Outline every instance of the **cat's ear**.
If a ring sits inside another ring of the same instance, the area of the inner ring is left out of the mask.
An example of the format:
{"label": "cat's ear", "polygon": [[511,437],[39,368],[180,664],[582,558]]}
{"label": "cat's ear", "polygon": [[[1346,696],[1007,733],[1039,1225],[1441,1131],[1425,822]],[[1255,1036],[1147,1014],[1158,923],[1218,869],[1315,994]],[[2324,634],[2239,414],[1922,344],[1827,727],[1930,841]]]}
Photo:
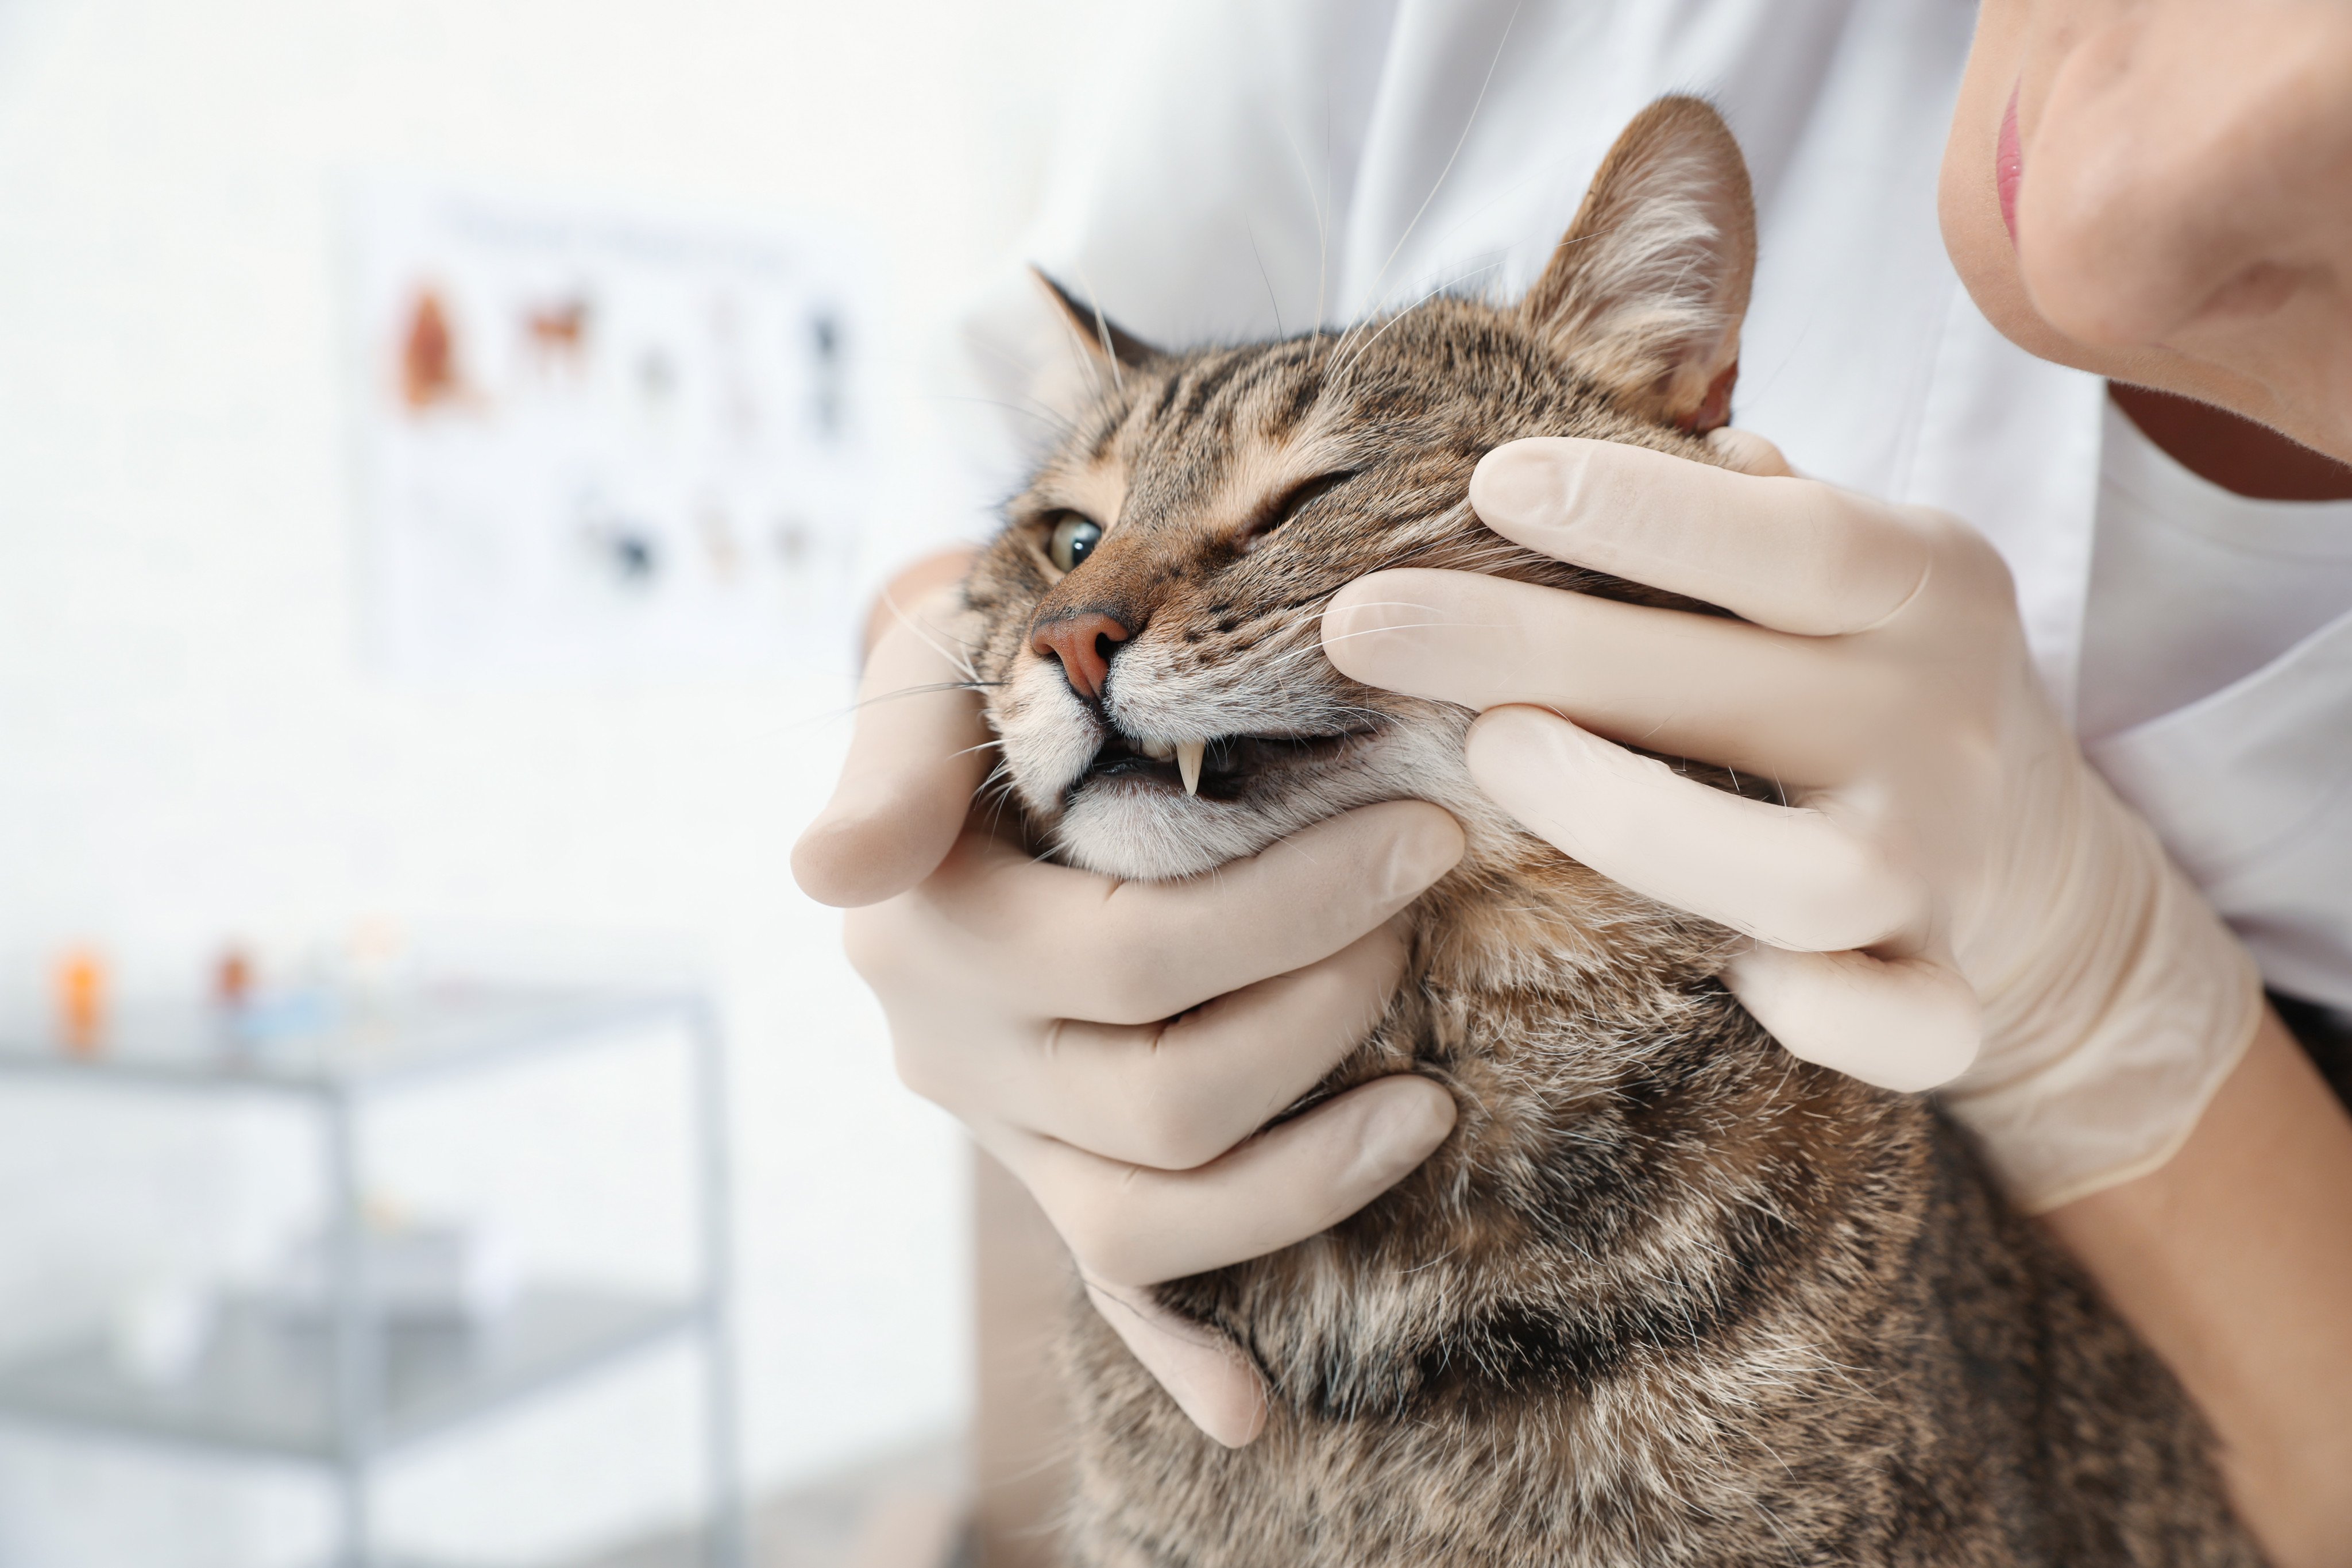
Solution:
{"label": "cat's ear", "polygon": [[1701,433],[1727,424],[1755,260],[1755,221],[1748,175],[1738,143],[1716,110],[1700,100],[1680,96],[1659,99],[1636,116],[1609,152],[1570,227],[1519,310],[1575,366],[1660,421]]}
{"label": "cat's ear", "polygon": [[1041,269],[1033,266],[1030,270],[1045,290],[1080,342],[1094,354],[1125,366],[1140,367],[1166,357],[1160,350],[1131,334],[1108,319],[1098,307],[1078,299]]}

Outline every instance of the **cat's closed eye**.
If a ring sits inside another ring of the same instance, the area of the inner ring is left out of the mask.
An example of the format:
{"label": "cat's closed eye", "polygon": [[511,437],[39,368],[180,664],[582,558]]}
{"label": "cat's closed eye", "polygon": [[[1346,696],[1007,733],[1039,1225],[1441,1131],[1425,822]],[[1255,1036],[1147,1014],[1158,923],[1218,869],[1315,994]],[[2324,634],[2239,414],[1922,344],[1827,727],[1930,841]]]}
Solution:
{"label": "cat's closed eye", "polygon": [[1235,540],[1236,547],[1245,553],[1259,547],[1269,535],[1316,500],[1357,476],[1354,470],[1341,470],[1318,476],[1292,488],[1262,510],[1245,524]]}
{"label": "cat's closed eye", "polygon": [[1055,569],[1066,574],[1073,570],[1087,558],[1102,537],[1102,528],[1090,519],[1074,511],[1063,511],[1054,515],[1052,528],[1047,540],[1047,556]]}

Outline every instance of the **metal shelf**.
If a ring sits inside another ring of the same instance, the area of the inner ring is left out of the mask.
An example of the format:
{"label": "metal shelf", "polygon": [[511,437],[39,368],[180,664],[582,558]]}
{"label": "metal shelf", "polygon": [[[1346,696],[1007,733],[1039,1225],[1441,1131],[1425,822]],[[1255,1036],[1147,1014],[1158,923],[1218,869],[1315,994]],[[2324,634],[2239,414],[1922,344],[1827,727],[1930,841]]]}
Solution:
{"label": "metal shelf", "polygon": [[[0,1079],[211,1097],[263,1094],[293,1102],[319,1121],[328,1224],[326,1312],[303,1321],[252,1299],[224,1302],[205,1357],[172,1384],[147,1384],[122,1373],[104,1335],[93,1333],[0,1363],[0,1416],[331,1469],[338,1499],[339,1568],[389,1568],[373,1520],[373,1477],[394,1451],[681,1333],[702,1351],[708,1500],[706,1556],[714,1568],[741,1568],[746,1557],[737,1458],[726,1135],[718,1026],[705,997],[688,992],[442,984],[377,994],[296,997],[235,1013],[193,1005],[122,1007],[99,1039],[69,1050],[42,1027],[0,1019]],[[700,1262],[690,1298],[672,1300],[585,1288],[546,1286],[526,1292],[493,1324],[436,1328],[380,1324],[367,1298],[358,1124],[380,1091],[627,1038],[665,1024],[678,1028],[693,1089]]]}
{"label": "metal shelf", "polygon": [[446,984],[373,997],[317,999],[311,1011],[242,1014],[184,1006],[127,1005],[89,1050],[71,1051],[22,1020],[0,1025],[0,1072],[97,1086],[348,1096],[453,1069],[480,1067],[665,1021],[696,1022],[702,1000],[690,994],[525,988]]}
{"label": "metal shelf", "polygon": [[[160,1384],[124,1375],[103,1335],[89,1335],[0,1366],[0,1415],[83,1429],[322,1464],[347,1462],[337,1436],[331,1333],[322,1321],[289,1319],[278,1307],[247,1300],[225,1308],[206,1355],[180,1380]],[[583,1289],[557,1288],[528,1290],[497,1321],[478,1326],[394,1326],[382,1333],[382,1381],[373,1455],[385,1455],[698,1325],[696,1305]]]}

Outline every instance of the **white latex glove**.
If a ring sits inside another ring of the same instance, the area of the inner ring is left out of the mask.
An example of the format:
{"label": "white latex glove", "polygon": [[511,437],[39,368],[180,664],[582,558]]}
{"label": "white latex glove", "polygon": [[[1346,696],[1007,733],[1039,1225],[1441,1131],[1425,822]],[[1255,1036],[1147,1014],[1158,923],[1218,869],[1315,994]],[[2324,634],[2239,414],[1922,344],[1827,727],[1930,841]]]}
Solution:
{"label": "white latex glove", "polygon": [[1034,860],[966,816],[990,760],[985,726],[935,633],[910,623],[883,637],[869,663],[853,747],[835,798],[794,850],[795,877],[814,898],[856,907],[845,921],[849,955],[886,1008],[902,1079],[959,1118],[1027,1186],[1072,1252],[1094,1304],[1199,1426],[1226,1445],[1247,1444],[1264,1426],[1266,1393],[1256,1366],[1224,1340],[1157,1307],[1148,1287],[1292,1246],[1353,1213],[1423,1162],[1454,1125],[1452,1097],[1428,1079],[1402,1075],[1363,1085],[1258,1137],[1252,1133],[1316,1083],[1370,1032],[1401,975],[1405,952],[1387,922],[1461,858],[1461,829],[1438,807],[1402,801],[1345,814],[1202,879],[1129,884]]}
{"label": "white latex glove", "polygon": [[[1486,710],[1468,737],[1468,763],[1482,788],[1532,832],[1626,886],[1757,938],[1725,977],[1740,999],[1791,1053],[1891,1089],[1938,1087],[2021,1207],[2042,1212],[2157,1168],[2178,1148],[2252,1037],[2263,1003],[2254,965],[2138,819],[2086,764],[2032,668],[2006,568],[1985,539],[1948,515],[1885,504],[1798,477],[1757,437],[1722,431],[1717,438],[1741,473],[1616,444],[1553,438],[1511,442],[1482,461],[1469,492],[1477,515],[1496,532],[1546,554],[1732,609],[1743,621],[1637,606],[1477,575],[1412,570],[1377,574],[1344,589],[1325,616],[1325,650],[1343,672],[1366,682]],[[1777,779],[1793,804],[1776,807],[1714,790],[1613,742]]]}

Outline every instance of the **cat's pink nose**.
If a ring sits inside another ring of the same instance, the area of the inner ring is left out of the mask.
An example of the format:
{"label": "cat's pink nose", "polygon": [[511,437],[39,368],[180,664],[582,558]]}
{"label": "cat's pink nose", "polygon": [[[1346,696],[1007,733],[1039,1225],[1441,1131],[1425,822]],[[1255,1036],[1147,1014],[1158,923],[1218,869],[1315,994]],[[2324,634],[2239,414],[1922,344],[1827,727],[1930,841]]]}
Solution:
{"label": "cat's pink nose", "polygon": [[1059,659],[1070,686],[1081,696],[1091,701],[1099,701],[1115,645],[1131,637],[1131,629],[1109,615],[1097,611],[1087,611],[1055,619],[1033,629],[1032,648],[1041,657],[1050,656]]}

